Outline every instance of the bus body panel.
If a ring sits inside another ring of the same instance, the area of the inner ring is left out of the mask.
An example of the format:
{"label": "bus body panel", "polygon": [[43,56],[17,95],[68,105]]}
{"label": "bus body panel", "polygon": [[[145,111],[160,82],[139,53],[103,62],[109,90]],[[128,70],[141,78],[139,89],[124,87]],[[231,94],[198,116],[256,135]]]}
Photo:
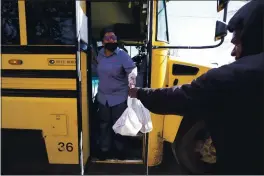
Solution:
{"label": "bus body panel", "polygon": [[49,78],[9,78],[3,77],[2,80],[2,89],[33,89],[58,90],[76,90],[76,80],[74,79],[69,79]]}
{"label": "bus body panel", "polygon": [[[2,128],[15,130],[19,129],[30,130],[41,130],[43,138],[45,142],[46,150],[48,157],[49,164],[79,164],[78,137],[77,109],[76,66],[76,56],[73,54],[13,54],[2,54]],[[21,64],[12,64],[14,60],[19,60]]]}
{"label": "bus body panel", "polygon": [[[153,125],[153,130],[149,133],[148,150],[148,166],[154,166],[158,165],[162,162],[163,144],[162,134],[163,132],[163,127],[164,115],[160,115],[152,113],[151,112],[151,117]],[[150,87],[153,88],[158,88],[165,87],[166,83],[167,61],[167,55],[168,51],[167,49],[157,50],[153,50],[152,48],[151,53],[152,51],[151,66],[151,83]],[[149,14],[153,16],[152,23],[152,45],[163,45],[161,46],[167,45],[165,44],[167,43],[163,42],[156,41],[156,35],[157,29],[156,31],[157,15],[157,2],[159,1],[153,1],[153,14]]]}
{"label": "bus body panel", "polygon": [[[160,115],[152,113],[151,112],[151,117],[153,125],[153,129],[149,134],[149,141],[148,151],[149,149],[148,162],[149,166],[154,166],[160,164],[162,160],[163,146],[163,141],[162,137],[163,131],[163,127],[164,115]],[[151,75],[151,88],[159,88],[164,87],[166,86],[167,58],[167,50],[153,50],[152,53],[152,63],[151,68],[152,72]]]}
{"label": "bus body panel", "polygon": [[[25,69],[32,70],[76,70],[76,63],[75,54],[2,54],[2,70],[4,69],[19,70],[27,70]],[[9,63],[13,60],[21,60],[23,64],[19,65],[13,65]]]}
{"label": "bus body panel", "polygon": [[[3,109],[2,118],[2,130],[6,132],[6,139],[19,137],[20,132],[25,137],[36,134],[42,134],[39,139],[41,146],[35,146],[41,148],[45,147],[45,152],[42,156],[47,155],[47,159],[43,159],[40,163],[45,169],[47,163],[52,168],[56,168],[61,165],[67,168],[63,169],[68,171],[67,167],[73,166],[80,172],[80,157],[82,157],[83,163],[85,165],[90,154],[89,133],[88,97],[87,78],[87,55],[82,52],[81,55],[81,67],[80,69],[82,78],[80,82],[77,81],[78,75],[76,61],[77,47],[76,43],[72,44],[53,44],[49,41],[42,40],[36,36],[36,41],[33,34],[29,36],[30,31],[28,25],[36,19],[30,15],[29,7],[32,13],[31,5],[39,5],[30,1],[22,0],[17,2],[18,14],[18,29],[20,41],[14,45],[9,43],[4,43],[1,65],[2,65],[1,75],[2,81],[2,105]],[[80,17],[76,12],[81,10],[82,14],[86,15],[86,1],[76,3],[76,9],[73,5],[71,9],[72,10],[66,18],[73,21],[72,25],[76,25],[76,19]],[[38,16],[40,23],[46,20],[51,20],[52,16]],[[30,167],[34,160],[23,163],[26,167]],[[11,158],[9,167],[15,163],[15,159]],[[21,161],[26,161],[25,156],[31,156],[27,152]],[[12,149],[6,153],[15,153]],[[82,144],[83,154],[79,149]],[[24,152],[22,148],[18,153]],[[33,157],[36,161],[38,164],[38,159]],[[7,152],[8,146],[4,148]],[[52,5],[45,4],[52,8]],[[20,141],[27,141],[24,138]],[[60,168],[59,172],[64,173]],[[75,28],[68,28],[73,29],[75,34]],[[26,146],[32,146],[33,143]],[[71,33],[69,30],[69,38]],[[37,143],[36,139],[32,139]]]}
{"label": "bus body panel", "polygon": [[[168,62],[168,86],[170,87],[178,85],[188,84],[192,82],[192,81],[206,72],[211,68],[205,66],[193,64],[185,62],[178,61],[177,58],[169,57]],[[166,115],[164,119],[163,139],[168,142],[173,143],[174,141],[180,126],[183,117],[178,115]],[[181,69],[180,71],[174,70],[176,69]]]}
{"label": "bus body panel", "polygon": [[[90,122],[89,124],[90,120],[89,121],[90,115],[90,103],[92,98],[90,93],[92,92],[88,88],[90,84],[88,83],[89,72],[90,70],[88,69],[89,59],[88,55],[89,49],[85,51],[81,49],[77,54],[77,63],[78,70],[76,71],[80,72],[79,79],[79,97],[77,98],[81,99],[76,103],[79,103],[81,119],[81,123],[79,123],[79,125],[81,129],[80,143],[81,147],[80,155],[82,162],[82,167],[85,168],[87,163],[90,156]],[[87,12],[88,5],[86,1],[76,1],[76,22],[77,32],[80,36],[81,37],[77,40],[80,46],[82,42],[83,43],[87,46],[89,42],[88,40],[90,36],[89,35],[89,30],[90,26],[88,26],[88,21]]]}
{"label": "bus body panel", "polygon": [[89,117],[90,119],[89,112],[89,98],[91,98],[92,97],[88,96],[88,89],[87,78],[88,80],[87,71],[87,55],[85,52],[81,52],[81,91],[81,96],[82,120],[82,141],[83,157],[83,161],[85,166],[87,162],[90,155],[90,140],[89,121]]}
{"label": "bus body panel", "polygon": [[50,164],[78,164],[78,146],[77,129],[76,98],[55,98],[33,97],[22,97],[2,96],[2,128],[7,129],[35,129],[42,130],[43,139],[45,140],[45,143]]}
{"label": "bus body panel", "polygon": [[[149,133],[148,158],[148,165],[151,166],[155,166],[159,165],[162,161],[163,151],[163,141],[164,141],[162,137],[163,136],[164,120],[164,115],[160,115],[152,113],[151,112],[151,117],[153,125],[153,130]],[[168,49],[152,49],[151,52],[152,52],[151,63],[151,83],[150,87],[153,88],[161,88],[166,87],[168,80],[167,72],[168,72],[167,68],[168,56]],[[153,1],[153,10],[152,19],[152,45],[155,46],[166,46],[169,44],[166,42],[157,40],[157,25],[158,15],[157,11],[158,1]]]}
{"label": "bus body panel", "polygon": [[18,7],[19,21],[20,29],[19,27],[20,31],[20,39],[21,45],[27,45],[27,33],[26,18],[25,0],[19,0],[18,3]]}
{"label": "bus body panel", "polygon": [[[185,62],[181,62],[174,58],[169,55],[169,49],[163,48],[165,49],[152,49],[151,68],[151,88],[155,88],[172,87],[177,79],[177,85],[188,84],[196,78],[210,69],[210,68],[201,65],[197,65]],[[172,115],[163,115],[151,114],[153,125],[153,130],[149,136],[149,153],[148,160],[149,166],[155,166],[161,163],[162,161],[163,145],[163,141],[172,142],[174,141],[176,136],[182,120],[182,116]],[[157,9],[161,10],[161,7],[157,7],[163,2],[161,1],[153,1],[153,9],[152,32],[153,32],[152,39],[152,46],[168,46],[169,42],[165,40],[163,41],[158,39],[159,28],[158,23],[159,23],[158,18],[159,12],[158,14]],[[186,67],[198,70],[195,74],[189,76],[189,69],[185,72],[180,75],[174,75],[174,65],[179,65],[186,68]],[[166,15],[166,7],[165,9],[165,17]]]}

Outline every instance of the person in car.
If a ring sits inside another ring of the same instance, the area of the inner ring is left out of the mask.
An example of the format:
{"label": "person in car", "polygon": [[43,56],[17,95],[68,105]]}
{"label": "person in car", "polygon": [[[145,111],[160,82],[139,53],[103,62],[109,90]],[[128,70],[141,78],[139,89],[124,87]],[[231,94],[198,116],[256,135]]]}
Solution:
{"label": "person in car", "polygon": [[235,45],[231,55],[235,57],[236,61],[230,64],[210,70],[189,84],[167,88],[152,89],[150,88],[130,88],[129,95],[133,98],[138,98],[143,104],[147,108],[152,112],[158,114],[174,114],[181,115],[185,117],[198,117],[205,121],[211,134],[214,146],[216,147],[216,169],[213,174],[226,174],[247,175],[264,174],[264,130],[264,56],[264,28],[264,1],[260,0],[252,0],[237,11],[228,24],[228,30],[234,34],[231,42]]}
{"label": "person in car", "polygon": [[124,141],[125,137],[114,133],[112,127],[125,110],[127,107],[128,90],[129,88],[128,76],[131,72],[136,73],[136,67],[134,63],[128,54],[123,50],[118,47],[117,38],[114,32],[110,29],[105,29],[102,35],[102,39],[103,47],[99,52],[97,59],[97,70],[99,81],[98,92],[97,99],[99,103],[99,127],[100,125],[99,133],[100,159],[105,159],[114,157],[113,155],[119,159],[125,159],[126,154],[124,148],[125,150],[125,143]]}

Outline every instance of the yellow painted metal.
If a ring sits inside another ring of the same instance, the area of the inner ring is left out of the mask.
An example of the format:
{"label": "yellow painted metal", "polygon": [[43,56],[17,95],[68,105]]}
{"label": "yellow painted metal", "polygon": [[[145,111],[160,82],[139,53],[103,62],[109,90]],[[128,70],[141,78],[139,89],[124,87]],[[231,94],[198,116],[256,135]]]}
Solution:
{"label": "yellow painted metal", "polygon": [[[45,70],[76,70],[75,55],[73,54],[67,54],[69,55],[63,54],[2,54],[2,69],[24,69]],[[22,65],[11,65],[8,61],[12,59],[18,59],[23,61]],[[50,64],[50,60],[54,60],[56,64]]]}
{"label": "yellow painted metal", "polygon": [[112,159],[114,160],[109,159],[111,160],[102,160],[104,161],[96,160],[92,161],[93,163],[97,163],[112,164],[144,164],[142,160],[120,160]]}
{"label": "yellow painted metal", "polygon": [[[149,166],[154,166],[160,164],[162,160],[163,150],[163,138],[162,140],[163,126],[164,116],[151,113],[151,116],[153,125],[153,129],[149,134],[149,139],[148,144],[149,142],[148,151],[149,151],[148,158],[148,162]],[[168,56],[167,57],[168,50],[166,49],[159,49],[157,50],[152,50],[152,55],[151,76],[151,88],[158,88],[165,87],[166,85],[167,62]],[[156,45],[161,46],[168,45],[164,42],[159,42],[155,40],[156,38],[156,6],[158,1],[153,1],[154,5],[153,12],[153,24],[152,33],[153,31],[152,41],[153,45]]]}
{"label": "yellow painted metal", "polygon": [[[170,57],[168,60],[168,86],[171,87],[173,86],[173,83],[175,79],[178,79],[178,85],[187,84],[189,83],[206,72],[211,68],[209,67],[203,66],[180,61],[175,58]],[[181,123],[183,117],[182,116],[174,115],[166,115],[164,119],[163,139],[166,141],[171,142],[171,143],[174,142],[176,136]],[[172,75],[172,72],[173,64],[177,64],[195,67],[199,68],[199,72],[195,75],[178,75],[176,76]]]}
{"label": "yellow painted metal", "polygon": [[[150,132],[149,137],[149,142],[148,140],[149,146],[149,153],[148,160],[149,166],[153,166],[158,165],[162,161],[163,149],[163,138],[162,140],[163,127],[164,115],[159,115],[151,113],[151,115],[153,126],[153,130]],[[167,59],[167,50],[153,50],[152,53],[152,63],[151,67],[152,71],[151,78],[151,88],[158,88],[165,87],[166,85],[166,79]]]}
{"label": "yellow painted metal", "polygon": [[[2,120],[2,128],[13,129],[32,129],[41,130],[45,144],[49,162],[51,164],[79,164],[78,137],[77,104],[77,98],[57,98],[35,97],[22,97],[2,96],[1,99],[2,112],[1,116]],[[76,61],[75,54],[1,54],[1,68],[8,70],[59,70],[76,70]],[[14,78],[1,77],[2,88],[9,89],[31,89],[66,90],[76,90],[76,79],[40,78]],[[27,45],[27,38],[25,4],[25,0],[18,0],[20,38],[20,45],[18,46]],[[12,59],[22,60],[22,64],[18,65],[9,64]],[[85,143],[89,140],[88,125],[86,125]],[[83,111],[87,113],[82,116],[87,118],[82,123],[86,123],[88,118],[87,111]],[[84,147],[85,151],[89,151],[89,143]],[[86,152],[84,158],[87,158],[90,153]],[[83,108],[88,105],[84,98],[84,103],[86,103]],[[85,85],[87,81],[83,81]],[[43,45],[42,47],[47,47]]]}
{"label": "yellow painted metal", "polygon": [[[79,164],[78,137],[77,108],[77,98],[55,98],[33,97],[20,97],[2,96],[2,128],[15,129],[33,129],[42,130],[43,138],[45,142],[48,158],[50,164]],[[59,70],[76,70],[76,58],[75,54],[1,54],[1,68],[8,70]],[[66,90],[76,90],[76,79],[40,78],[2,78],[2,88],[9,89],[31,89]],[[18,0],[20,36],[20,45],[27,45],[26,15],[25,10],[25,0]],[[84,142],[87,143],[83,148],[85,149],[84,154],[86,161],[89,155],[89,129],[87,123],[83,132],[85,137]],[[85,114],[83,114],[83,124],[85,124],[88,119],[87,100],[83,99],[83,107]],[[12,59],[22,60],[22,64],[18,65],[9,64]],[[87,90],[87,86],[84,86],[83,90]],[[86,84],[86,80],[84,80],[83,85]],[[84,68],[84,73],[88,69]],[[84,63],[86,66],[86,57]],[[86,77],[83,79],[87,79],[85,74],[82,74]],[[85,91],[86,97],[87,95],[87,91]]]}
{"label": "yellow painted metal", "polygon": [[[77,126],[78,126],[77,119],[77,102],[75,98],[48,98],[26,97],[8,97],[2,96],[2,128],[17,129],[37,129],[42,130],[46,146],[49,162],[49,163],[54,164],[79,164],[78,155],[78,143]],[[74,149],[71,151],[70,145]]]}
{"label": "yellow painted metal", "polygon": [[177,134],[178,131],[183,117],[182,116],[174,115],[166,115],[164,119],[164,124],[163,139],[168,142],[173,143]]}
{"label": "yellow painted metal", "polygon": [[[206,72],[211,69],[211,68],[207,66],[199,65],[191,63],[180,61],[176,59],[178,58],[170,58],[168,63],[169,71],[169,86],[173,86],[173,83],[176,78],[179,80],[178,83],[178,85],[187,84],[192,82],[190,81],[192,81]],[[176,76],[172,75],[172,70],[173,64],[178,64],[187,66],[196,67],[200,70],[199,71],[196,75],[178,75]]]}
{"label": "yellow painted metal", "polygon": [[86,14],[86,8],[87,10],[86,5],[86,1],[80,1],[80,5],[82,10],[83,10],[84,14]]}
{"label": "yellow painted metal", "polygon": [[5,89],[42,89],[61,90],[76,90],[76,79],[68,79],[48,78],[9,78],[3,77],[1,81],[2,82],[2,86],[1,87]]}
{"label": "yellow painted metal", "polygon": [[27,35],[26,20],[25,2],[25,0],[18,0],[18,7],[19,19],[20,39],[20,44],[23,45],[27,45]]}
{"label": "yellow painted metal", "polygon": [[[168,55],[168,49],[152,49],[151,82],[151,88],[160,88],[168,86],[169,87],[173,86],[173,83],[176,77],[179,81],[179,85],[189,83],[203,73],[210,69],[210,68],[189,63],[181,62],[176,59],[172,58]],[[149,135],[149,151],[148,160],[149,166],[154,166],[159,164],[162,162],[163,148],[163,141],[173,142],[177,134],[182,118],[181,116],[172,115],[168,115],[164,116],[163,115],[151,114],[153,125],[153,131]],[[175,63],[193,66],[198,67],[199,71],[197,75],[193,76],[172,76],[172,65]],[[157,33],[156,28],[157,22],[156,13],[157,1],[153,1],[154,6],[153,9],[153,26],[152,30],[153,34],[152,38],[152,42],[154,46],[166,46],[169,44],[166,42],[157,41],[156,38]]]}
{"label": "yellow painted metal", "polygon": [[89,103],[88,99],[91,98],[88,96],[87,75],[87,55],[85,52],[81,52],[81,93],[82,94],[81,98],[82,122],[82,137],[83,157],[84,165],[87,162],[90,155],[90,144],[89,123],[89,113],[88,115],[89,109]]}
{"label": "yellow painted metal", "polygon": [[[48,158],[50,164],[79,164],[78,140],[77,107],[77,102],[76,98],[55,98],[33,97],[8,97],[2,96],[2,128],[15,129],[35,129],[42,130],[43,138],[45,142]],[[69,61],[75,60],[75,55],[68,55],[64,54],[60,55],[40,54],[2,54],[2,69],[37,70],[76,70],[75,62],[66,63]],[[6,78],[2,78],[2,88],[11,89],[38,89],[61,90],[76,90],[76,79],[40,78]],[[22,60],[22,65],[13,65],[9,64],[9,60],[16,59]],[[56,66],[48,64],[50,59],[54,59],[60,62],[55,64]]]}

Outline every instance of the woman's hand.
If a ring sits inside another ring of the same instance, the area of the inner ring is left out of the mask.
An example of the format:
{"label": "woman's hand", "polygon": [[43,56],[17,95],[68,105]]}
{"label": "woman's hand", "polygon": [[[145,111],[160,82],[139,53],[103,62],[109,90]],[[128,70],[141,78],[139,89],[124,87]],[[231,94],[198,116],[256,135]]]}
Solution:
{"label": "woman's hand", "polygon": [[131,72],[128,76],[129,87],[131,88],[135,87],[136,83],[136,74],[133,73],[135,72]]}
{"label": "woman's hand", "polygon": [[135,82],[131,81],[130,81],[128,86],[130,87],[128,88],[135,88]]}
{"label": "woman's hand", "polygon": [[128,92],[128,95],[132,98],[137,98],[137,92],[139,88],[135,87],[134,88],[130,88]]}

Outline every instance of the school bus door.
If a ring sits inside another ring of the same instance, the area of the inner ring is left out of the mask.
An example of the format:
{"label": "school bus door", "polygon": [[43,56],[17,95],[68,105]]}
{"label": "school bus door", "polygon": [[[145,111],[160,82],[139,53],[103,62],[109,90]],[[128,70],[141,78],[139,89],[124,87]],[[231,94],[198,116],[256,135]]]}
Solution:
{"label": "school bus door", "polygon": [[[153,46],[157,45],[162,46],[167,46],[169,39],[167,27],[166,15],[166,11],[165,0],[158,1],[149,1],[150,5],[149,30],[150,28],[149,35],[150,40],[148,46],[149,57],[148,64],[150,66],[148,72],[148,87],[157,88],[166,87],[167,77],[168,49],[153,50]],[[148,140],[148,166],[154,166],[158,165],[162,162],[163,146],[163,141],[162,137],[163,133],[164,125],[163,126],[165,115],[159,115],[151,113],[151,115],[153,126],[153,130],[149,133]]]}
{"label": "school bus door", "polygon": [[77,104],[78,114],[81,117],[78,126],[81,130],[79,135],[80,143],[80,152],[79,154],[81,158],[80,160],[82,168],[82,174],[84,170],[90,156],[90,139],[89,118],[89,105],[91,101],[91,96],[89,88],[88,90],[90,79],[88,65],[89,65],[88,60],[89,62],[88,54],[89,50],[88,49],[89,42],[88,37],[89,33],[88,28],[88,20],[87,13],[89,4],[84,1],[76,1],[76,18],[77,40],[77,46],[76,65],[78,77],[77,79],[78,100]]}

